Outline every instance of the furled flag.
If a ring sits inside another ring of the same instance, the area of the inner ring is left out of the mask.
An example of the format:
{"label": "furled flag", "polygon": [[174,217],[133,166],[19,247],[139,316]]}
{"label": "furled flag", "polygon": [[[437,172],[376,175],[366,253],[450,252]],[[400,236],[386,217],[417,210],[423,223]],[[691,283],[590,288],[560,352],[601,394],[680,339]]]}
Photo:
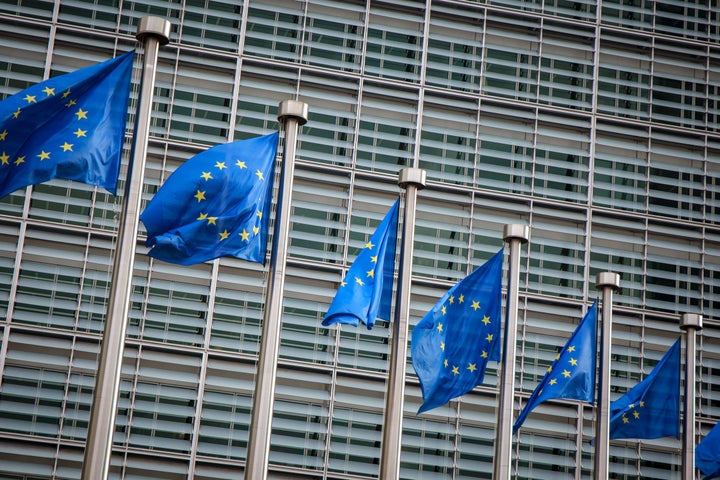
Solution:
{"label": "furled flag", "polygon": [[513,434],[521,427],[529,413],[542,402],[552,399],[571,399],[594,403],[597,344],[597,303],[595,301],[561,351],[557,356],[540,383],[536,388],[518,417],[513,427]]}
{"label": "furled flag", "polygon": [[372,330],[376,318],[390,320],[390,316],[397,234],[399,201],[396,201],[390,209],[372,236],[360,252],[345,276],[322,322],[323,327],[336,323],[358,326],[360,321]]}
{"label": "furled flag", "polygon": [[695,450],[695,460],[697,468],[705,475],[704,480],[709,480],[715,478],[720,478],[720,422],[718,422],[697,446]]}
{"label": "furled flag", "polygon": [[0,198],[20,188],[58,178],[77,181],[101,187],[115,194],[125,132],[133,57],[132,51],[113,59],[46,80],[11,96],[0,102]]}
{"label": "furled flag", "polygon": [[148,256],[171,263],[190,265],[207,261],[224,256],[233,256],[253,262],[264,263],[272,196],[273,176],[279,134],[275,132],[264,136],[218,145],[196,155],[177,168],[156,193],[140,217],[147,230],[146,246],[151,247]]}
{"label": "furled flag", "polygon": [[450,289],[412,330],[411,353],[413,367],[420,381],[424,401],[417,414],[443,405],[455,398],[463,395],[482,383],[488,360],[498,361],[500,356],[501,296],[503,249]]}
{"label": "furled flag", "polygon": [[643,439],[651,439],[669,436],[679,438],[680,410],[680,340],[678,339],[644,380],[640,382],[618,399],[610,403],[610,439],[634,438]]}

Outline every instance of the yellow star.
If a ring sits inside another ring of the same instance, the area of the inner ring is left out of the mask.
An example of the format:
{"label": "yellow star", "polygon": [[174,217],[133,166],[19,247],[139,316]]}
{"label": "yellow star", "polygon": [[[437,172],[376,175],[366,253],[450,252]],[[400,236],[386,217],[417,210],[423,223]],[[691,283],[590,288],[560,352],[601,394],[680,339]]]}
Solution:
{"label": "yellow star", "polygon": [[216,223],[217,217],[209,217],[207,218],[208,222],[208,225],[216,225]]}
{"label": "yellow star", "polygon": [[87,136],[87,130],[83,130],[79,128],[74,132],[73,132],[76,136],[78,138]]}
{"label": "yellow star", "polygon": [[457,366],[453,366],[452,368],[452,372],[454,375],[458,375],[459,374],[459,370]]}
{"label": "yellow star", "polygon": [[340,284],[341,287],[343,287],[347,285],[347,281],[346,283],[343,279]]}
{"label": "yellow star", "polygon": [[230,234],[227,230],[225,230],[219,234],[220,236],[220,241],[222,241],[228,238]]}
{"label": "yellow star", "polygon": [[81,109],[83,108],[79,108],[77,112],[74,114],[76,115],[78,120],[83,119],[87,119],[87,115],[88,111],[85,111]]}
{"label": "yellow star", "polygon": [[563,370],[563,372],[562,373],[565,378],[568,378],[571,374],[572,373],[567,370]]}
{"label": "yellow star", "polygon": [[0,154],[0,161],[2,165],[8,165],[9,163],[9,158],[10,158],[4,151],[1,156]]}
{"label": "yellow star", "polygon": [[20,164],[25,162],[25,156],[21,156],[23,157],[18,157],[14,163],[16,164],[14,165],[20,165]]}
{"label": "yellow star", "polygon": [[42,161],[50,158],[50,152],[45,152],[43,149],[40,154],[37,155],[40,159]]}
{"label": "yellow star", "polygon": [[635,411],[634,410],[633,415],[635,419],[639,419],[640,415],[639,412]]}
{"label": "yellow star", "polygon": [[572,366],[577,366],[577,360],[573,358],[572,357],[569,361]]}
{"label": "yellow star", "polygon": [[65,106],[69,108],[77,103],[77,101],[73,99],[72,99],[66,103]]}
{"label": "yellow star", "polygon": [[29,103],[37,103],[36,98],[37,97],[28,94],[23,98]]}
{"label": "yellow star", "polygon": [[480,305],[478,301],[472,301],[472,303],[471,307],[475,310],[479,309],[480,307]]}
{"label": "yellow star", "polygon": [[570,352],[574,352],[575,350],[575,346],[570,346],[567,351]]}
{"label": "yellow star", "polygon": [[446,306],[443,305],[441,308],[441,311],[444,316],[446,313]]}
{"label": "yellow star", "polygon": [[492,334],[488,334],[486,337],[487,342],[488,341],[492,341],[493,337],[493,335]]}
{"label": "yellow star", "polygon": [[549,373],[553,371],[553,369],[552,365],[548,367],[547,372]]}
{"label": "yellow star", "polygon": [[462,293],[459,297],[459,303],[464,303],[464,296]]}
{"label": "yellow star", "polygon": [[448,367],[449,364],[447,359],[445,359],[443,363],[445,367]]}
{"label": "yellow star", "polygon": [[488,354],[487,352],[483,350],[481,354],[481,357],[484,358],[488,358]]}
{"label": "yellow star", "polygon": [[472,372],[477,371],[476,364],[470,363],[468,367],[466,368]]}
{"label": "yellow star", "polygon": [[254,226],[253,229],[252,228],[254,234],[256,235],[258,234],[260,229],[258,228],[260,227]]}
{"label": "yellow star", "polygon": [[372,244],[369,240],[365,245],[364,249],[365,248],[367,249],[371,249],[376,245]]}
{"label": "yellow star", "polygon": [[18,106],[18,108],[13,114],[13,118],[18,118],[21,112],[21,110]]}
{"label": "yellow star", "polygon": [[360,278],[356,277],[355,279],[357,284],[359,284],[361,286],[365,285],[364,284],[364,283]]}
{"label": "yellow star", "polygon": [[65,91],[61,97],[62,98],[66,98],[70,95],[71,91],[69,89]]}
{"label": "yellow star", "polygon": [[443,325],[442,323],[438,323],[437,327],[435,328],[439,331],[437,332],[442,332],[443,330]]}
{"label": "yellow star", "polygon": [[559,360],[561,355],[559,354],[561,353],[558,353],[555,358],[555,360]]}
{"label": "yellow star", "polygon": [[550,385],[554,385],[557,384],[557,379],[552,378],[549,382]]}
{"label": "yellow star", "polygon": [[264,214],[260,211],[258,211],[257,210],[256,215],[259,219],[262,219],[263,215]]}
{"label": "yellow star", "polygon": [[239,235],[241,236],[241,240],[244,241],[249,241],[249,236],[250,234],[244,228],[243,230]]}
{"label": "yellow star", "polygon": [[374,270],[368,270],[366,273],[367,277],[375,278],[374,277]]}
{"label": "yellow star", "polygon": [[445,349],[445,343],[443,342],[441,342],[440,345],[441,350],[444,351]]}
{"label": "yellow star", "polygon": [[373,263],[377,263],[378,256],[371,256],[371,262]]}
{"label": "yellow star", "polygon": [[54,88],[51,88],[47,86],[43,89],[43,92],[48,96],[54,96],[55,94]]}
{"label": "yellow star", "polygon": [[489,317],[488,316],[484,316],[482,320],[482,322],[486,325],[490,324],[491,322]]}
{"label": "yellow star", "polygon": [[623,423],[628,423],[629,421],[629,420],[623,413],[622,419]]}
{"label": "yellow star", "polygon": [[208,181],[213,178],[211,174],[211,172],[202,172],[201,177],[202,178],[206,181]]}
{"label": "yellow star", "polygon": [[248,168],[247,167],[245,162],[240,160],[237,160],[235,165],[242,169]]}
{"label": "yellow star", "polygon": [[644,401],[640,401],[639,404],[639,405],[641,408],[644,407],[644,403],[645,403]]}
{"label": "yellow star", "polygon": [[259,180],[264,180],[264,177],[262,171],[258,170],[255,173]]}
{"label": "yellow star", "polygon": [[7,136],[8,132],[7,130],[2,131],[4,132],[0,132],[0,141],[5,141]]}
{"label": "yellow star", "polygon": [[62,148],[64,152],[71,151],[72,151],[73,144],[69,144],[68,142],[64,142],[64,144],[59,147]]}
{"label": "yellow star", "polygon": [[197,200],[199,202],[203,200],[206,200],[205,195],[205,191],[203,191],[197,190],[196,194],[194,196]]}
{"label": "yellow star", "polygon": [[216,162],[215,167],[221,170],[222,170],[228,167],[226,167],[225,162],[218,162],[220,161]]}
{"label": "yellow star", "polygon": [[629,409],[633,409],[635,407],[634,403],[630,403],[628,406]]}
{"label": "yellow star", "polygon": [[454,303],[454,299],[455,297],[451,295],[449,298],[449,303],[452,304]]}
{"label": "yellow star", "polygon": [[207,219],[208,215],[207,213],[203,213],[201,212],[199,216],[196,220],[201,221]]}

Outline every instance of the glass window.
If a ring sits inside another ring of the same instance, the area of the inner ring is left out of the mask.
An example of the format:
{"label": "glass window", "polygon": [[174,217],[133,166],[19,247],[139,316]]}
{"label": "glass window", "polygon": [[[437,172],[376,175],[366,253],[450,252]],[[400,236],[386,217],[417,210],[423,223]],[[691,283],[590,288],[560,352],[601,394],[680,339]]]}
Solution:
{"label": "glass window", "polygon": [[116,31],[118,26],[119,12],[119,2],[116,0],[98,0],[86,1],[71,0],[60,3],[59,18],[61,22],[77,25],[84,27],[91,27],[99,30]]}
{"label": "glass window", "polygon": [[655,31],[661,33],[689,38],[706,39],[708,34],[708,26],[709,11],[707,2],[704,0],[667,0],[660,2],[656,2],[655,19]]}
{"label": "glass window", "polygon": [[274,0],[266,4],[259,1],[253,1],[248,10],[248,14],[244,53],[248,55],[254,55],[267,58],[297,62],[300,54],[301,32],[301,26],[303,22],[303,11],[300,3],[290,0]]}
{"label": "glass window", "polygon": [[338,70],[356,72],[360,70],[362,57],[365,16],[365,5],[358,2],[354,2],[331,0],[313,0],[307,3],[307,18],[304,30],[303,62],[309,64],[332,68]]}
{"label": "glass window", "polygon": [[628,28],[634,30],[647,31],[652,29],[654,14],[655,0],[603,0],[602,5],[602,14],[601,21],[605,24],[616,25]]}
{"label": "glass window", "polygon": [[237,52],[238,48],[242,10],[242,6],[218,0],[185,0],[182,11],[182,22],[180,28],[180,41],[187,44],[228,51]]}

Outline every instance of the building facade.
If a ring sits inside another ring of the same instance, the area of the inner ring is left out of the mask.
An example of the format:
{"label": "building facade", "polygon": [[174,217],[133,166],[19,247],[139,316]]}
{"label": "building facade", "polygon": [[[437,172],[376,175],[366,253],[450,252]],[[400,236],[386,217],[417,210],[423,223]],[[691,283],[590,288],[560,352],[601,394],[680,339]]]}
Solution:
{"label": "building facade", "polygon": [[[277,105],[294,98],[310,104],[309,121],[300,131],[292,201],[291,226],[268,479],[377,479],[389,348],[389,322],[379,320],[374,329],[320,326],[321,320],[344,273],[400,192],[397,173],[406,166],[426,169],[429,183],[418,197],[411,293],[411,325],[417,322],[447,289],[501,248],[504,224],[528,224],[531,238],[521,254],[516,403],[516,415],[597,294],[596,273],[610,270],[621,275],[621,290],[615,297],[612,349],[612,394],[615,399],[645,376],[680,335],[679,318],[682,313],[702,313],[705,326],[698,338],[697,427],[699,441],[720,418],[720,89],[720,6],[705,0],[360,0],[5,0],[0,3],[0,99],[47,78],[111,58],[137,47],[134,36],[140,17],[154,14],[172,22],[171,43],[160,50],[143,197],[146,204],[176,166],[209,146],[277,131]],[[0,480],[79,479],[120,211],[120,198],[83,184],[58,180],[16,191],[0,201]],[[116,479],[238,479],[243,471],[259,347],[267,267],[229,258],[185,268],[149,259],[140,226],[111,471]],[[422,395],[408,360],[401,470],[402,479],[491,479],[498,395],[497,364],[491,363],[482,386],[443,407],[416,416]],[[541,405],[531,414],[513,444],[513,479],[591,479],[595,414],[591,404],[559,400]],[[673,437],[649,441],[612,441],[610,448],[610,479],[680,479],[681,442]],[[140,68],[137,55],[130,119],[134,119]],[[127,151],[133,138],[129,121]]]}

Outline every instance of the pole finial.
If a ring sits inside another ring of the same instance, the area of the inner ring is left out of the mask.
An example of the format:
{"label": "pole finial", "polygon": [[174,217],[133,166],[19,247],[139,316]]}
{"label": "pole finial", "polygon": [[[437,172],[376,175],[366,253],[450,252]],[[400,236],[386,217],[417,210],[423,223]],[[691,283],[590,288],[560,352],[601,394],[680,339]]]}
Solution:
{"label": "pole finial", "polygon": [[703,319],[702,315],[698,314],[691,314],[687,313],[682,315],[680,321],[680,328],[683,330],[694,329],[699,330],[703,328]]}
{"label": "pole finial", "polygon": [[507,242],[514,239],[518,239],[522,243],[526,243],[529,239],[529,228],[527,225],[517,224],[505,224],[503,231],[503,240]]}
{"label": "pole finial", "polygon": [[278,121],[282,123],[288,118],[293,118],[297,120],[299,125],[304,125],[308,120],[309,107],[307,103],[295,100],[285,100],[280,102],[278,112]]}
{"label": "pole finial", "polygon": [[620,275],[616,273],[612,272],[601,272],[597,274],[596,283],[596,288],[601,289],[607,287],[609,287],[616,291],[620,290]]}
{"label": "pole finial", "polygon": [[169,43],[171,25],[169,21],[161,17],[153,16],[146,16],[141,18],[137,29],[136,38],[138,41],[142,41],[149,36],[156,37],[161,45],[165,45]]}
{"label": "pole finial", "polygon": [[398,185],[403,188],[407,188],[408,185],[414,185],[418,190],[423,189],[426,185],[427,172],[425,170],[417,168],[404,168],[400,171],[398,181]]}

